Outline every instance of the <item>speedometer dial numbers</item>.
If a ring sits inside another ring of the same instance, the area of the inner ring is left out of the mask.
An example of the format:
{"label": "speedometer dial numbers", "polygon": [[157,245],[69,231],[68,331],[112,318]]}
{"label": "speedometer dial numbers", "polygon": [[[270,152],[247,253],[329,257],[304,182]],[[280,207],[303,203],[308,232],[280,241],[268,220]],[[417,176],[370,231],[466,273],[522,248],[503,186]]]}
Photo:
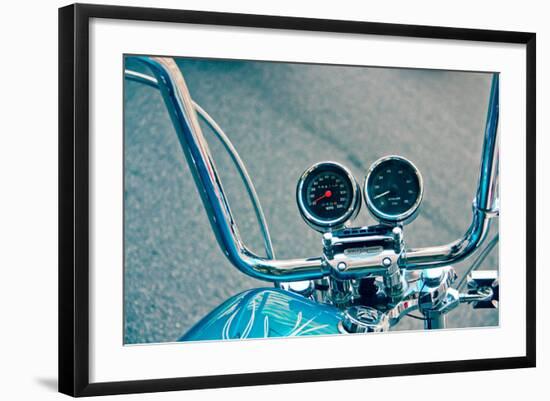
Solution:
{"label": "speedometer dial numbers", "polygon": [[405,158],[398,156],[388,156],[380,159],[371,166],[365,179],[364,196],[370,213],[381,222],[390,223],[400,223],[404,224],[412,221],[416,215],[423,196],[423,183],[420,173],[414,164]]}
{"label": "speedometer dial numbers", "polygon": [[348,179],[344,178],[341,174],[333,171],[325,171],[312,178],[306,185],[306,191],[307,197],[306,202],[306,206],[311,213],[324,219],[333,219],[338,217],[340,213],[348,209],[352,200],[351,196],[352,192],[351,186]]}
{"label": "speedometer dial numbers", "polygon": [[305,221],[313,228],[322,232],[340,228],[347,221],[355,217],[359,211],[361,199],[359,194],[357,182],[348,170],[340,164],[333,162],[322,162],[314,165],[304,172],[298,182],[297,191],[297,200],[300,212]]}

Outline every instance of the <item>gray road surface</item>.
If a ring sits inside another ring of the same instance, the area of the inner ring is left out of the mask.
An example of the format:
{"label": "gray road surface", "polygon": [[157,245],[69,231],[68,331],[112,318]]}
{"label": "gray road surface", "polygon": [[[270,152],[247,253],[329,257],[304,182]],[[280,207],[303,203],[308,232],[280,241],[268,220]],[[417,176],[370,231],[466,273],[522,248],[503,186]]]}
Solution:
{"label": "gray road surface", "polygon": [[[371,162],[386,154],[399,154],[411,159],[421,170],[425,183],[425,195],[420,215],[405,231],[407,246],[425,246],[446,243],[462,235],[470,222],[472,201],[476,187],[490,84],[489,74],[394,69],[342,67],[231,61],[201,61],[180,59],[179,63],[194,99],[214,117],[230,137],[252,176],[268,221],[277,257],[283,258],[320,255],[320,236],[301,220],[295,202],[295,181],[309,165],[322,160],[335,160],[349,167],[360,182]],[[228,263],[218,248],[161,97],[155,89],[126,80],[125,95],[125,332],[124,343],[172,342],[213,308],[232,295],[249,288],[269,285],[243,275]],[[241,232],[252,249],[263,252],[258,228],[244,189],[230,160],[212,134],[206,130]],[[461,307],[449,316],[449,327],[498,325],[498,312]],[[364,206],[355,222],[359,224],[375,224]],[[418,329],[422,323],[413,319],[404,319],[399,329]],[[483,268],[498,266],[497,252],[493,252]],[[139,71],[148,72],[130,61],[127,66]],[[456,266],[459,273],[464,271],[465,264]]]}

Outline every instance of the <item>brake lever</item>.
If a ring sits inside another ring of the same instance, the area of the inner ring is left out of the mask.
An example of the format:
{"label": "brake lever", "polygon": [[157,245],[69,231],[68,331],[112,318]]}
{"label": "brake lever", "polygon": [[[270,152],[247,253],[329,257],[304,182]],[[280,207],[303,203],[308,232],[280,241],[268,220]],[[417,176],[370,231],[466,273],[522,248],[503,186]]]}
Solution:
{"label": "brake lever", "polygon": [[498,307],[499,301],[499,287],[498,272],[495,270],[484,270],[480,271],[474,271],[469,274],[467,280],[468,293],[464,295],[465,302],[473,303],[473,309],[493,309]]}

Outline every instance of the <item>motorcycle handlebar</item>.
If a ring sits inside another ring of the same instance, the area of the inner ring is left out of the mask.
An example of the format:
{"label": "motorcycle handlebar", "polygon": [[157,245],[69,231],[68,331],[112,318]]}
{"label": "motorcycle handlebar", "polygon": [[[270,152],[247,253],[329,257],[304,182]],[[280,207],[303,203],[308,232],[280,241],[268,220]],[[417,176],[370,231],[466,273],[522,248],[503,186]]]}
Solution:
{"label": "motorcycle handlebar", "polygon": [[[270,281],[297,281],[318,279],[331,274],[331,267],[320,257],[284,260],[260,257],[248,249],[243,242],[234,219],[211,153],[199,123],[193,102],[181,71],[172,58],[156,57],[137,57],[140,61],[150,68],[156,78],[156,87],[160,90],[201,197],[218,243],[224,253],[231,263],[244,273],[255,278]],[[498,96],[499,76],[495,73],[492,80],[489,109],[483,145],[480,176],[474,206],[472,223],[466,233],[461,239],[446,245],[406,250],[399,260],[399,265],[403,268],[423,269],[451,264],[468,257],[478,248],[486,235],[490,217],[498,213],[497,185],[498,167]],[[136,74],[133,78],[154,86],[152,79],[140,78]]]}

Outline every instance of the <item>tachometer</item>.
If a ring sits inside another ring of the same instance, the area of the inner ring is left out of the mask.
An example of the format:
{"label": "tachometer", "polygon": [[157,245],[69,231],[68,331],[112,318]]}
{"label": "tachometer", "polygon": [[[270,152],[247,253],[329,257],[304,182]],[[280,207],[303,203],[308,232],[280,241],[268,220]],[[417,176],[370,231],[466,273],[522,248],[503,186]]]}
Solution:
{"label": "tachometer", "polygon": [[314,165],[305,171],[299,179],[297,187],[297,203],[302,216],[311,227],[322,232],[342,227],[346,221],[354,218],[360,209],[361,197],[358,190],[359,186],[350,171],[340,164],[333,162],[322,162]]}
{"label": "tachometer", "polygon": [[409,223],[415,218],[423,196],[423,182],[420,172],[412,162],[400,156],[386,156],[376,161],[370,168],[365,178],[364,195],[367,206],[371,214],[381,222],[390,223]]}

